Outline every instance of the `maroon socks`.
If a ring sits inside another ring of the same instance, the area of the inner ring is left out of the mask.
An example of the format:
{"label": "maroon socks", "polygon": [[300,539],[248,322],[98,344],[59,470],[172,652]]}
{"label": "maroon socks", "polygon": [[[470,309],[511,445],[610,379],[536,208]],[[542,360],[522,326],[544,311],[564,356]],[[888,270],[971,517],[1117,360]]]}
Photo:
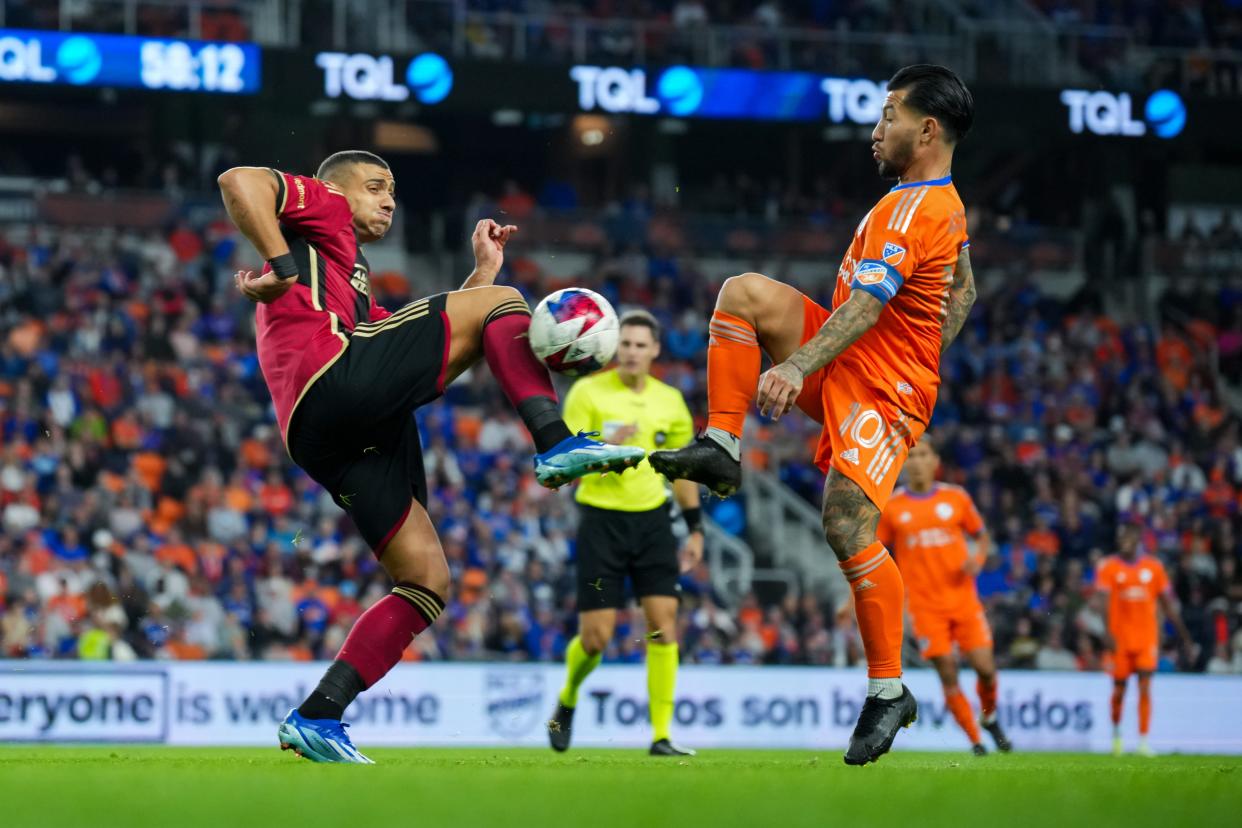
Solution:
{"label": "maroon socks", "polygon": [[315,690],[299,708],[299,714],[312,719],[341,718],[344,710],[362,690],[372,686],[399,662],[405,649],[415,637],[433,623],[445,607],[443,600],[432,591],[413,583],[401,582],[387,595],[362,614],[351,630],[335,661],[329,668]]}
{"label": "maroon socks", "polygon": [[509,401],[517,411],[533,438],[539,453],[545,452],[572,435],[561,416],[555,393],[548,370],[531,351],[527,337],[530,321],[530,312],[525,300],[515,298],[501,303],[485,319],[483,329],[483,347],[486,361]]}

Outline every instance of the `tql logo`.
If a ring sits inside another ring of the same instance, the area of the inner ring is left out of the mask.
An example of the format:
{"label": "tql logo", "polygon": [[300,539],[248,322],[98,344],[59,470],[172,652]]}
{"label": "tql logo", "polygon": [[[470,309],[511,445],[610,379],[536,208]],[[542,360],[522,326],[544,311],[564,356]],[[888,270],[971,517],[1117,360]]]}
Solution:
{"label": "tql logo", "polygon": [[333,98],[344,96],[358,100],[405,101],[412,91],[417,99],[425,105],[437,104],[448,96],[453,86],[453,72],[447,61],[439,55],[431,52],[424,53],[412,59],[405,72],[405,85],[395,81],[394,59],[387,55],[375,56],[363,53],[320,52],[316,57],[316,63],[324,72],[324,95]]}
{"label": "tql logo", "polygon": [[1131,96],[1127,93],[1067,89],[1061,91],[1060,100],[1068,109],[1070,130],[1075,133],[1088,132],[1095,135],[1110,136],[1114,135],[1136,137],[1145,135],[1149,129],[1160,138],[1173,138],[1183,131],[1187,118],[1186,107],[1179,95],[1171,90],[1159,90],[1151,94],[1144,105],[1143,120],[1135,118]]}
{"label": "tql logo", "polygon": [[44,47],[50,48],[54,40],[35,37],[24,39],[12,36],[0,37],[0,81],[20,81],[42,83],[50,83],[61,80],[78,85],[90,83],[99,75],[103,65],[101,53],[94,40],[84,36],[76,35],[61,40],[55,51],[55,66],[48,66],[45,62]]}

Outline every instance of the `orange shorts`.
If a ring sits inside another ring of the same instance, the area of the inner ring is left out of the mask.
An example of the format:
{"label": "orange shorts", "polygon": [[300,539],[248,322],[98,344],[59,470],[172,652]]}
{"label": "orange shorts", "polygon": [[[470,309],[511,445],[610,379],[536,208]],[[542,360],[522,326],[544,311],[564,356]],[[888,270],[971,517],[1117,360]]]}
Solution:
{"label": "orange shorts", "polygon": [[911,612],[915,634],[919,644],[922,657],[928,659],[951,654],[955,643],[960,653],[993,646],[993,639],[983,606],[977,603],[957,611],[951,612],[931,611]]}
{"label": "orange shorts", "polygon": [[[807,377],[796,404],[802,411],[824,426],[818,445],[815,462],[825,473],[832,467],[858,485],[881,512],[887,504],[909,451],[925,430],[925,424],[909,416],[865,384],[856,371],[834,362],[821,371]],[[808,342],[830,316],[829,311],[804,295],[804,323],[801,344]]]}
{"label": "orange shorts", "polygon": [[1112,677],[1118,681],[1123,681],[1129,678],[1133,673],[1154,673],[1157,667],[1158,657],[1158,648],[1155,644],[1148,647],[1132,648],[1133,647],[1118,648],[1113,654]]}

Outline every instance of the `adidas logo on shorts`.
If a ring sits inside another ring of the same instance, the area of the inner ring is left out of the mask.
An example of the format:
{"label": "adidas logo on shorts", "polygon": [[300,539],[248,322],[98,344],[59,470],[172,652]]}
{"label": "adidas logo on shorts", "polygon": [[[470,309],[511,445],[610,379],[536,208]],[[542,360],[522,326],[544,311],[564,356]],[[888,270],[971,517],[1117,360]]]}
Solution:
{"label": "adidas logo on shorts", "polygon": [[859,448],[855,447],[846,450],[841,453],[841,458],[854,464],[855,466],[860,464]]}

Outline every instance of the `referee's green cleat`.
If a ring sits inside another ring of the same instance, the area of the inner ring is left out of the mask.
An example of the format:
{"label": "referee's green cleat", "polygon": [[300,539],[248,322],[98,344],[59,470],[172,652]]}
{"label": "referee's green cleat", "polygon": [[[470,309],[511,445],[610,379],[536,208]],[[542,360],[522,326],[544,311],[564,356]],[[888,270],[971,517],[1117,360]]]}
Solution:
{"label": "referee's green cleat", "polygon": [[536,455],[534,459],[536,481],[548,489],[555,489],[571,481],[592,473],[621,472],[638,464],[645,456],[645,449],[633,446],[617,446],[591,439],[599,432],[581,433],[567,438],[546,452]]}

